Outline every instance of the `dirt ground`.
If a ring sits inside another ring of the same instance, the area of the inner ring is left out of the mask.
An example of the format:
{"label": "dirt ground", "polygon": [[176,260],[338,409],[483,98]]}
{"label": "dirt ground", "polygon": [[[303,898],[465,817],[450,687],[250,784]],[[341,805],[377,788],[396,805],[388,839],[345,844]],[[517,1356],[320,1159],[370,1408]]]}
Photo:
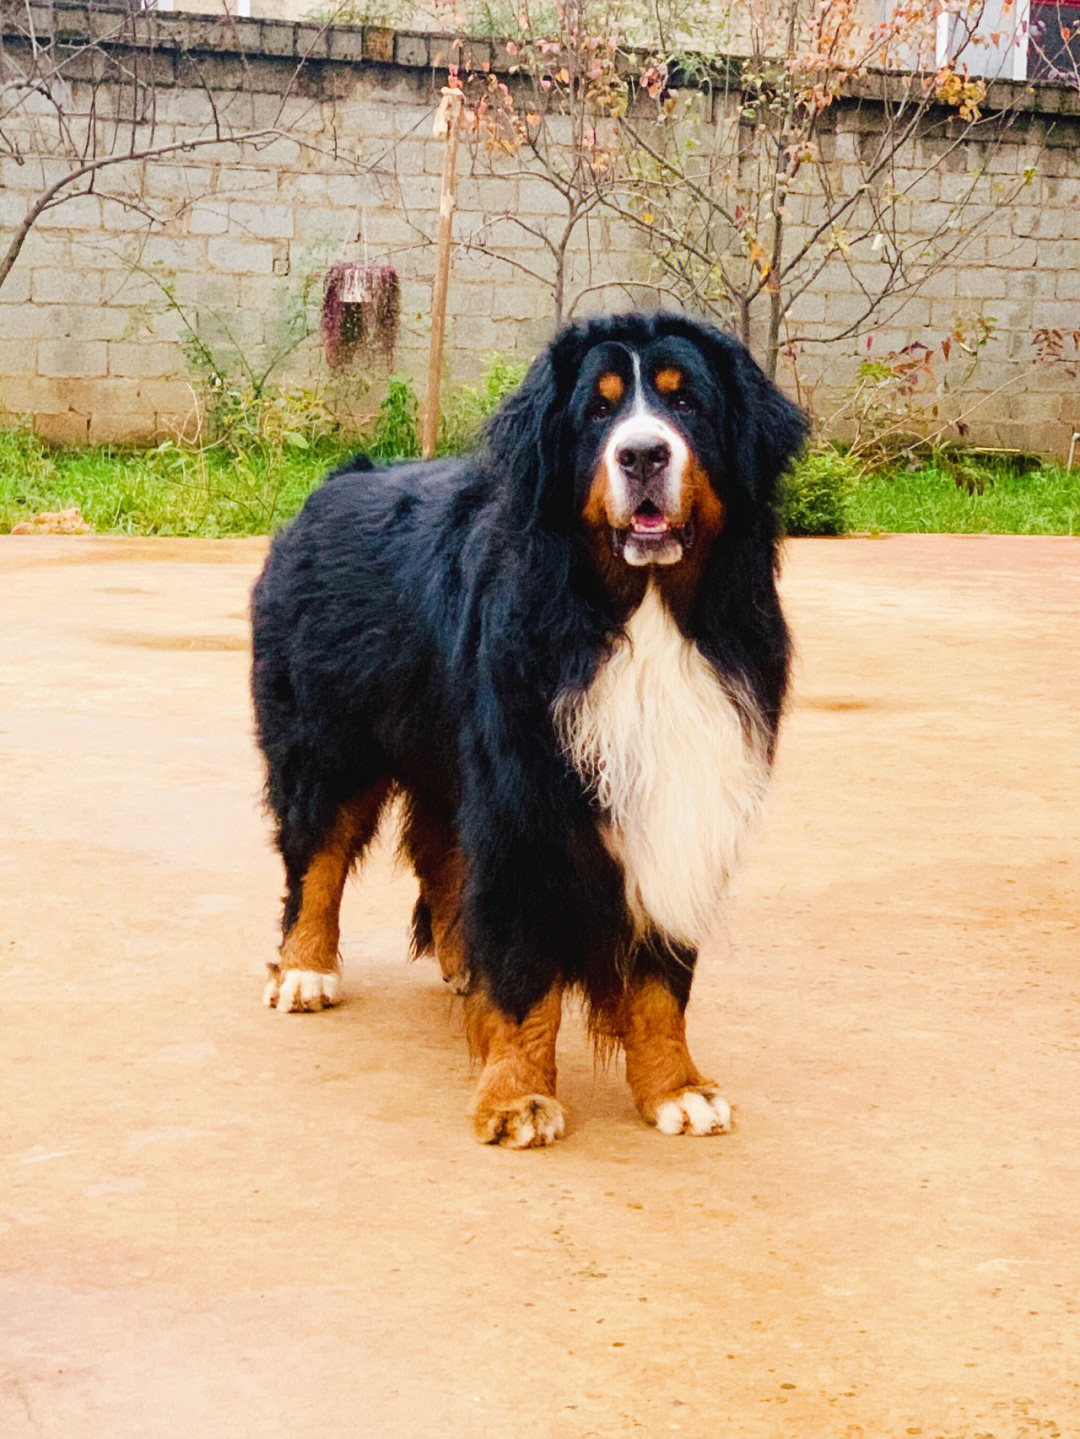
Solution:
{"label": "dirt ground", "polygon": [[691,1012],[692,1050],[738,1108],[735,1132],[718,1139],[663,1138],[639,1123],[619,1073],[596,1071],[576,1016],[564,1026],[559,1077],[570,1133],[550,1150],[513,1153],[476,1145],[464,1115],[471,1083],[458,1009],[430,964],[404,961],[412,885],[382,849],[348,893],[343,927],[347,1004],[316,1016],[279,1015],[260,1006],[263,964],[272,951],[281,883],[262,812],[246,689],[246,599],[262,544],[33,537],[0,539],[0,747],[2,754],[0,1433],[73,1439],[335,1439],[340,1436],[554,1439],[679,1433],[692,1439],[1080,1436],[1080,760],[1080,541],[923,537],[791,543],[782,584],[800,655],[774,790],[713,953],[702,957]]}

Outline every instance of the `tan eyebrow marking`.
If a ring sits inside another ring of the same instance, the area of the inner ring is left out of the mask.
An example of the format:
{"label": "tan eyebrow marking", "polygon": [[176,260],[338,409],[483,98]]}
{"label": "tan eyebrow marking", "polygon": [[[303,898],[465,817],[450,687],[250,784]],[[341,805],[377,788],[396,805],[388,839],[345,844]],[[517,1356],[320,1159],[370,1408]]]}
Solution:
{"label": "tan eyebrow marking", "polygon": [[673,394],[681,387],[683,380],[682,370],[674,366],[667,366],[659,370],[654,379],[654,386],[658,393],[665,395]]}
{"label": "tan eyebrow marking", "polygon": [[613,372],[607,372],[600,377],[597,387],[600,396],[611,403],[619,403],[625,395],[625,384],[621,377]]}

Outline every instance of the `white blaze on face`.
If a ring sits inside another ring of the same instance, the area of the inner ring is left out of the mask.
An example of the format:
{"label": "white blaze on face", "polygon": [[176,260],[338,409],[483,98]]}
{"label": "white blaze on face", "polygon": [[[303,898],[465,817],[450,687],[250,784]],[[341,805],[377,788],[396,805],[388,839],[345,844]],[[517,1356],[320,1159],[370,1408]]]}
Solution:
{"label": "white blaze on face", "polygon": [[[682,514],[685,503],[685,486],[690,457],[689,447],[678,430],[648,406],[642,388],[640,357],[633,353],[634,393],[630,410],[611,432],[603,453],[610,503],[610,521],[616,529],[629,531],[623,550],[623,560],[632,565],[677,563],[683,554],[682,543],[673,535],[666,546],[662,542],[674,519]],[[650,487],[649,498],[659,512],[656,516],[635,516],[635,510],[644,496],[632,493],[629,478],[619,460],[620,454],[632,450],[640,451],[665,445],[669,458],[663,472]]]}

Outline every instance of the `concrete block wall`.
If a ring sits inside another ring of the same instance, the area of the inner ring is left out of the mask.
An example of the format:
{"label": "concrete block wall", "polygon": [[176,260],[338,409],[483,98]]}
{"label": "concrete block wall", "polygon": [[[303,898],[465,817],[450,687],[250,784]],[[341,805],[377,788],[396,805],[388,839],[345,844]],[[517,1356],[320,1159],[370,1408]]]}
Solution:
{"label": "concrete block wall", "polygon": [[[835,258],[794,310],[792,328],[799,338],[799,369],[822,415],[837,414],[843,395],[852,393],[862,360],[887,356],[918,340],[935,351],[936,386],[923,383],[921,398],[928,412],[936,404],[939,421],[962,418],[970,442],[1062,455],[1080,426],[1080,393],[1075,364],[1041,365],[1034,337],[1043,328],[1070,333],[1080,328],[1077,275],[1080,264],[1080,96],[1057,87],[993,85],[986,106],[1020,104],[1007,127],[981,126],[985,138],[957,144],[939,133],[916,140],[888,179],[899,196],[897,237],[909,266],[927,271],[913,298],[883,304],[866,332],[844,345],[826,341],[866,310],[866,297],[880,293],[887,269],[887,246],[876,256],[863,246],[850,266]],[[843,170],[843,193],[853,193],[866,174],[857,162],[866,125],[865,105],[840,106],[826,144],[853,162]],[[955,342],[947,360],[940,346],[959,323],[970,339],[978,318],[990,328],[975,365]],[[870,215],[866,207],[853,213],[850,229],[857,234]],[[815,215],[808,199],[799,220],[812,223]],[[1080,361],[1069,337],[1065,358]],[[798,245],[800,226],[790,236],[790,250]],[[955,425],[943,437],[958,438]]]}
{"label": "concrete block wall", "polygon": [[[317,302],[325,268],[337,258],[389,260],[402,280],[402,328],[394,365],[424,382],[442,153],[431,127],[451,45],[449,38],[257,20],[231,24],[205,17],[160,15],[154,21],[154,145],[205,139],[213,112],[187,58],[194,52],[218,110],[232,110],[244,125],[288,131],[241,144],[177,151],[157,161],[115,168],[99,191],[55,207],[34,229],[0,294],[0,419],[27,420],[50,439],[150,439],[176,430],[193,412],[192,372],[183,347],[188,328],[256,365],[281,341],[284,319],[306,289]],[[981,212],[977,236],[956,258],[945,257],[919,296],[894,318],[884,309],[871,345],[878,355],[918,338],[937,344],[961,313],[980,313],[995,324],[964,400],[970,439],[1061,453],[1080,422],[1075,378],[1034,364],[1033,333],[1042,327],[1080,329],[1080,98],[1035,88],[1027,111],[998,144],[943,149],[934,168],[912,188],[901,209],[911,247],[934,234],[958,198],[975,184]],[[551,256],[526,226],[556,234],[561,225],[554,191],[515,162],[473,162],[462,148],[446,362],[450,382],[475,379],[487,351],[531,356],[551,334]],[[862,306],[859,291],[880,279],[872,263],[857,271],[831,263],[828,284],[816,283],[792,317],[800,335],[800,382],[825,414],[835,407],[866,354],[866,337],[836,346],[826,342]],[[567,297],[588,288],[582,309],[626,304],[650,266],[632,231],[600,213],[574,234]],[[61,162],[24,134],[24,162],[0,158],[0,230],[7,236],[42,187],[61,172]],[[874,128],[874,104],[867,100],[841,110],[830,142],[858,184],[860,146]],[[324,383],[327,377],[316,338],[301,345],[278,373],[299,383]],[[378,399],[359,376],[336,385],[360,414]],[[790,204],[800,223],[813,224],[813,197]],[[911,182],[940,139],[912,153]],[[492,48],[474,41],[476,67],[491,62]],[[69,30],[85,12],[57,5]],[[149,227],[132,207],[157,217]]]}

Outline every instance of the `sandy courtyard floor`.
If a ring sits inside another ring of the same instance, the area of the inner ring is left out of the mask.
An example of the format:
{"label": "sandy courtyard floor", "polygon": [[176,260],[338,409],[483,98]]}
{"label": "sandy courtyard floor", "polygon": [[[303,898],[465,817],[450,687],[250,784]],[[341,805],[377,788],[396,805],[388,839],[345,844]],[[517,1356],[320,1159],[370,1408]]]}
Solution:
{"label": "sandy courtyard floor", "polygon": [[597,1072],[575,1017],[563,1027],[560,1092],[571,1116],[568,1138],[550,1150],[515,1154],[476,1145],[464,1115],[471,1084],[459,1013],[432,965],[404,962],[412,884],[381,850],[348,895],[343,926],[348,1004],[318,1016],[282,1016],[261,1007],[262,965],[272,951],[281,881],[262,814],[246,687],[246,599],[262,544],[11,537],[0,541],[0,875],[0,1433],[66,1439],[336,1439],[340,1436],[558,1439],[679,1433],[697,1439],[1080,1435],[1080,541],[919,537],[791,544],[782,584],[800,655],[774,790],[714,952],[703,957],[691,1009],[692,1049],[738,1108],[736,1132],[716,1140],[665,1139],[638,1123],[619,1072]]}

